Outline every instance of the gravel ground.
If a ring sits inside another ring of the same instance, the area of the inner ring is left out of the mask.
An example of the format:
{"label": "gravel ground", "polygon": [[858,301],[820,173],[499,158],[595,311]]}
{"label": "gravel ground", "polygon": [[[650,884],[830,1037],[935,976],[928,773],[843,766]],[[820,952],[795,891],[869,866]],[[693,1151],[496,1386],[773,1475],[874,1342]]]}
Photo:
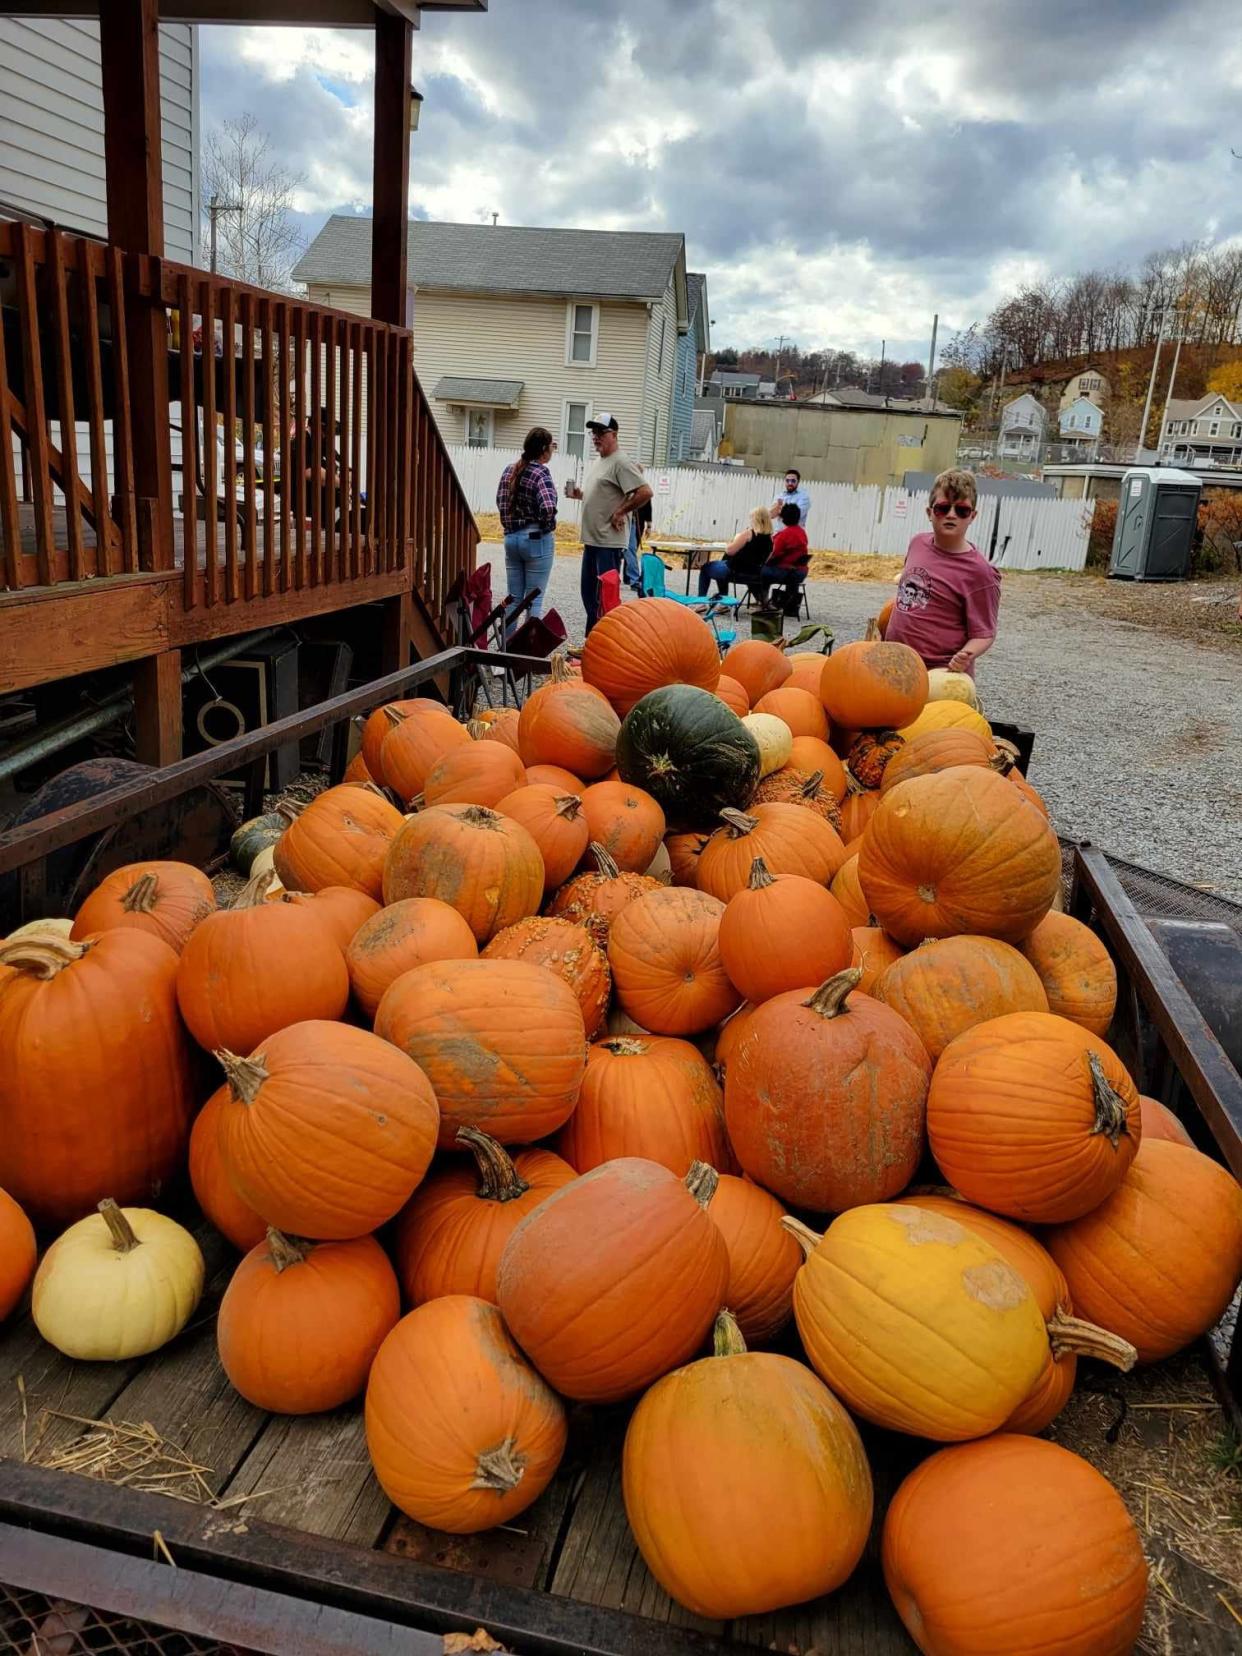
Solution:
{"label": "gravel ground", "polygon": [[[1231,622],[1195,631],[1199,614],[1231,614],[1237,603],[1237,582],[1160,588],[1079,577],[1053,577],[1006,574],[998,642],[979,666],[979,689],[986,712],[1036,731],[1031,779],[1048,802],[1059,833],[1092,840],[1109,853],[1242,903],[1242,629]],[[891,581],[815,581],[808,588],[812,618],[832,625],[838,644],[862,637],[867,620],[892,593]],[[577,642],[585,620],[578,594],[578,559],[560,555],[554,567],[549,596]]]}

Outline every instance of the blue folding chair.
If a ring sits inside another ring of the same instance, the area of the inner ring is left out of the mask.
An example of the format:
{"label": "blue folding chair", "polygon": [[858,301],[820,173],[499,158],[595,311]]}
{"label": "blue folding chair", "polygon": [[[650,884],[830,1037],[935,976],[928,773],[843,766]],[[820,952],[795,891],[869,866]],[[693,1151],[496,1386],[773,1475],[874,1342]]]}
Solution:
{"label": "blue folding chair", "polygon": [[723,649],[729,647],[737,638],[736,626],[723,629],[718,623],[719,618],[734,619],[739,599],[732,596],[696,596],[668,590],[666,584],[667,567],[659,556],[653,553],[644,553],[641,560],[641,583],[643,596],[668,598],[699,613],[711,627],[718,643]]}

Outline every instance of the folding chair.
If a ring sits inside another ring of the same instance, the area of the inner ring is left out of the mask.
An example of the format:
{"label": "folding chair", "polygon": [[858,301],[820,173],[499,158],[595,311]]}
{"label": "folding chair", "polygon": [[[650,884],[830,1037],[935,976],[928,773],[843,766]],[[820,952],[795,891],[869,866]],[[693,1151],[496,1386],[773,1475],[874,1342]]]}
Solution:
{"label": "folding chair", "polygon": [[698,596],[678,594],[667,590],[665,580],[667,568],[657,554],[645,553],[641,562],[641,578],[645,596],[669,598],[696,611],[710,625],[718,643],[723,650],[733,643],[737,638],[736,624],[731,628],[720,628],[717,617],[735,617],[739,600],[732,596]]}
{"label": "folding chair", "polygon": [[[806,591],[805,579],[792,594],[789,585],[774,582],[769,590],[769,601],[775,601],[783,614],[796,620],[804,615],[808,622],[810,618],[809,602]],[[783,598],[775,595],[784,594]]]}

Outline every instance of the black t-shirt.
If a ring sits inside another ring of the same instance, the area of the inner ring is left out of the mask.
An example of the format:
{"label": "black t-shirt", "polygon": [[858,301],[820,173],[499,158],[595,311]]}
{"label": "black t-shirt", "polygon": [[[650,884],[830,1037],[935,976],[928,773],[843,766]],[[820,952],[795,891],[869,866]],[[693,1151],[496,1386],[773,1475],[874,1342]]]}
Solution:
{"label": "black t-shirt", "polygon": [[731,571],[735,578],[744,578],[751,575],[757,575],[771,556],[773,543],[771,535],[752,532],[751,539],[729,559]]}

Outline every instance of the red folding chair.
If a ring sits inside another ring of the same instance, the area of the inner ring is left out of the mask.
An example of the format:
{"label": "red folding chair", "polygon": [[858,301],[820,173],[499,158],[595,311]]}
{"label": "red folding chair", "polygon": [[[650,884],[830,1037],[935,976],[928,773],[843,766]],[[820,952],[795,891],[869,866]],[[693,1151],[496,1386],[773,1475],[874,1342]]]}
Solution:
{"label": "red folding chair", "polygon": [[618,606],[621,602],[621,581],[620,572],[616,569],[607,571],[598,578],[597,614],[602,616]]}

